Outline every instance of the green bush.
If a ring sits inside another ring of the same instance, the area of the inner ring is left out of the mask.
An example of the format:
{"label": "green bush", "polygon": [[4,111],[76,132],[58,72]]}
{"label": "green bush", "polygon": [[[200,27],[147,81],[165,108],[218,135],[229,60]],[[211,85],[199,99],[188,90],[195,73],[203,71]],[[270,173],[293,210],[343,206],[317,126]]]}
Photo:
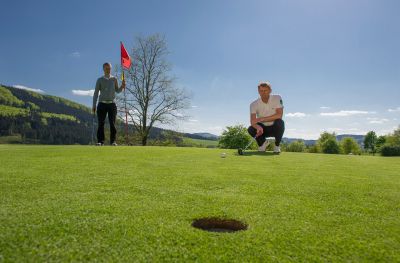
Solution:
{"label": "green bush", "polygon": [[323,132],[317,142],[318,146],[321,150],[323,153],[334,154],[339,154],[340,152],[340,147],[336,139],[336,137],[335,133],[333,133]]}
{"label": "green bush", "polygon": [[286,151],[289,152],[304,152],[306,147],[304,142],[299,140],[298,141],[294,141],[290,143],[290,144],[286,146]]}
{"label": "green bush", "polygon": [[246,146],[252,139],[250,135],[248,134],[247,129],[242,125],[237,125],[235,126],[230,126],[226,127],[226,130],[224,130],[219,140],[218,145],[219,148],[228,148],[226,149],[242,148]]}
{"label": "green bush", "polygon": [[318,144],[314,144],[314,145],[307,146],[307,152],[312,153],[321,153],[321,150]]}
{"label": "green bush", "polygon": [[355,140],[351,137],[344,137],[341,141],[340,143],[343,150],[344,154],[350,154],[348,153],[358,154],[362,151],[361,150],[359,146]]}
{"label": "green bush", "polygon": [[384,145],[385,146],[381,147],[381,152],[382,156],[400,156],[400,146]]}
{"label": "green bush", "polygon": [[336,139],[330,138],[329,138],[321,144],[321,148],[323,153],[332,154],[339,154],[340,152],[340,148],[338,143]]}

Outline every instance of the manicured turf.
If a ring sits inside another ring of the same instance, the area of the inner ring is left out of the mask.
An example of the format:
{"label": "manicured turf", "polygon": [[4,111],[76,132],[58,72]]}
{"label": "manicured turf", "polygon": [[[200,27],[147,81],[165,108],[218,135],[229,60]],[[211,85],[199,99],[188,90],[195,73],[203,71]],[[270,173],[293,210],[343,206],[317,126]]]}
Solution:
{"label": "manicured turf", "polygon": [[[251,154],[239,156],[232,150],[156,147],[33,146],[20,146],[0,145],[0,261],[10,262],[85,261],[111,261],[132,262],[136,261],[263,262],[308,262],[312,261],[335,262],[400,262],[400,159],[383,157],[285,153],[279,156]],[[241,220],[248,224],[248,230],[231,233],[213,233],[191,228],[192,220],[201,217],[221,217]],[[222,151],[227,152],[227,158],[219,158]]]}
{"label": "manicured turf", "polygon": [[202,147],[206,148],[207,147],[211,148],[215,147],[214,148],[218,146],[218,141],[214,140],[213,140],[195,139],[186,137],[183,138],[183,143],[186,145],[198,147]]}

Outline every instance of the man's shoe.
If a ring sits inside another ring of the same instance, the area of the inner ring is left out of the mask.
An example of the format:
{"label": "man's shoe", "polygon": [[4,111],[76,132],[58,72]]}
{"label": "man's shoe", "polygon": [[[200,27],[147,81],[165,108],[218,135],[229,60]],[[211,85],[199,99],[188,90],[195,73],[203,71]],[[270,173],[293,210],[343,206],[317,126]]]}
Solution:
{"label": "man's shoe", "polygon": [[97,145],[95,146],[103,146],[104,144],[100,142],[95,144]]}
{"label": "man's shoe", "polygon": [[268,147],[269,143],[269,142],[267,139],[260,147],[259,145],[258,151],[261,152],[265,152],[267,147]]}
{"label": "man's shoe", "polygon": [[274,149],[273,153],[274,152],[276,154],[280,154],[281,151],[279,146],[275,146]]}
{"label": "man's shoe", "polygon": [[114,142],[110,145],[113,146],[117,146],[119,145],[115,142]]}

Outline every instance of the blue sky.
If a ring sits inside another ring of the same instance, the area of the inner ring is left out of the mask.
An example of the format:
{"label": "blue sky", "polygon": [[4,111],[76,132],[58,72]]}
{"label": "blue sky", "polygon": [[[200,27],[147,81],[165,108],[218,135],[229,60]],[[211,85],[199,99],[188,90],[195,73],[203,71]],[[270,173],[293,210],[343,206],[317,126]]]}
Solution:
{"label": "blue sky", "polygon": [[104,1],[14,1],[1,2],[0,53],[0,83],[39,89],[49,94],[65,97],[89,106],[92,97],[74,94],[73,90],[87,91],[93,89],[96,80],[102,73],[101,65],[105,61],[119,64],[119,41],[123,41],[128,49],[132,46],[135,35],[164,34],[170,51],[169,61],[173,64],[173,73],[178,79],[177,83],[192,93],[192,108],[188,110],[189,120],[176,126],[179,131],[220,133],[226,125],[249,124],[249,103],[258,98],[257,83],[263,79],[272,83],[273,92],[282,96],[285,108],[286,137],[315,138],[323,131],[334,131],[339,134],[347,133],[360,134],[373,130],[380,134],[387,134],[400,125],[400,15],[400,1],[392,0],[346,0],[300,0],[270,1],[238,0]]}

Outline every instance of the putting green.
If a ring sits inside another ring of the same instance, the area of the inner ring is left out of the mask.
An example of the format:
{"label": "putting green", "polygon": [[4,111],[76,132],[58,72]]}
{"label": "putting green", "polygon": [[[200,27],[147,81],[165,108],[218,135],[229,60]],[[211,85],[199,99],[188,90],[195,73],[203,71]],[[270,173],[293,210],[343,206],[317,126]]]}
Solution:
{"label": "putting green", "polygon": [[[400,262],[400,159],[382,157],[287,153],[279,155],[248,153],[238,157],[236,150],[156,147],[29,146],[0,145],[0,262],[87,261],[113,261],[130,262],[134,261],[265,262],[308,262],[313,261]],[[207,232],[190,226],[195,218],[216,217],[240,220],[248,226],[247,230],[230,233]],[[222,152],[226,152],[226,158],[220,158]]]}

